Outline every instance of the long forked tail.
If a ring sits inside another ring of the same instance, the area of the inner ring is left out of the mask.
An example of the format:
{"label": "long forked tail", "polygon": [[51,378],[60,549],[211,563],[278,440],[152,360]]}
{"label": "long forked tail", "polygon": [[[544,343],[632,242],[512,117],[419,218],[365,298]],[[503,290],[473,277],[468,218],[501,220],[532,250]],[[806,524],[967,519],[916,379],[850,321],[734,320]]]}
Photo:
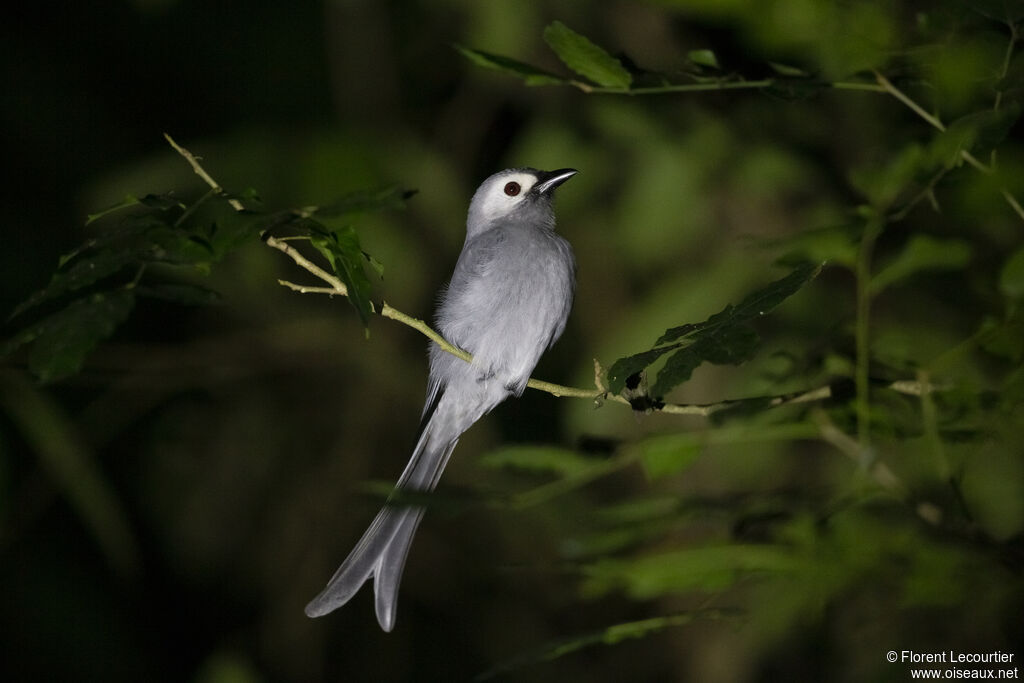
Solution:
{"label": "long forked tail", "polygon": [[[355,547],[330,580],[324,590],[306,606],[305,613],[311,617],[323,616],[345,604],[370,577],[374,577],[375,609],[378,621],[383,631],[391,631],[396,619],[398,590],[405,562],[415,533],[423,514],[423,507],[387,505],[378,514]],[[429,491],[435,488],[457,442],[462,430],[453,429],[437,411],[427,421],[411,458],[396,485],[396,491]]]}

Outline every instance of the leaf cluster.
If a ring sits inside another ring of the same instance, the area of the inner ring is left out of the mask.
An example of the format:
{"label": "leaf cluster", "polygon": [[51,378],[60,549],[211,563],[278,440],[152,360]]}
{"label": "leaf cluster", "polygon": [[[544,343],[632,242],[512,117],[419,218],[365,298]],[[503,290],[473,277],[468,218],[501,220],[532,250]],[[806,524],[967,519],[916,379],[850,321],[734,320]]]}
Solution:
{"label": "leaf cluster", "polygon": [[[205,305],[220,302],[219,293],[189,278],[209,274],[212,268],[241,248],[270,233],[287,233],[309,241],[328,261],[335,274],[347,287],[350,301],[366,326],[371,312],[371,284],[364,267],[369,264],[380,273],[380,264],[362,250],[355,229],[346,221],[364,212],[401,208],[411,193],[388,187],[382,190],[353,192],[324,207],[307,207],[300,210],[265,211],[255,190],[236,196],[214,189],[189,204],[173,194],[127,195],[121,202],[89,216],[86,224],[98,233],[61,258],[48,284],[25,300],[9,315],[8,324],[17,329],[0,348],[0,355],[8,355],[23,347],[29,347],[28,367],[43,382],[53,382],[77,373],[96,344],[110,337],[125,322],[139,299],[158,299],[185,305]],[[342,222],[341,227],[329,228],[325,221]]]}

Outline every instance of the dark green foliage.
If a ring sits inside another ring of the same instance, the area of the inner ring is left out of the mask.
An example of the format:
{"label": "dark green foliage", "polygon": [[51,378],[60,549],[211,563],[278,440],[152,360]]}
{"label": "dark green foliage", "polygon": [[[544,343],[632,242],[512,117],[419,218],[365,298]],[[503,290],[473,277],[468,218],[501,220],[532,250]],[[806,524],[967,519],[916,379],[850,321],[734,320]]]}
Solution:
{"label": "dark green foliage", "polygon": [[[214,3],[136,4],[87,25],[61,16],[37,37],[10,40],[21,75],[0,107],[16,131],[7,148],[14,180],[4,272],[11,298],[40,288],[57,256],[31,241],[65,244],[82,207],[99,207],[133,187],[156,191],[192,177],[186,164],[154,146],[149,111],[194,131],[217,178],[243,177],[279,200],[265,208],[254,191],[138,194],[90,217],[86,244],[60,261],[49,285],[20,305],[8,323],[0,390],[1,633],[18,680],[469,680],[481,671],[501,681],[910,681],[909,666],[885,662],[886,650],[1016,652],[1024,603],[1024,151],[1020,115],[1024,97],[1024,6],[1018,1],[666,0],[658,3],[550,4],[447,2],[443,9],[415,1],[358,8],[265,4],[234,15],[228,42]],[[373,345],[344,343],[381,298],[422,319],[457,254],[467,193],[487,172],[517,164],[582,170],[558,195],[558,228],[577,249],[580,289],[567,332],[542,362],[537,378],[582,387],[585,400],[531,392],[491,413],[462,441],[438,491],[391,499],[430,508],[406,570],[396,633],[379,634],[366,590],[328,619],[306,620],[300,608],[345,555],[388,493],[414,438],[424,370],[423,340],[407,328],[375,329]],[[258,243],[261,233],[297,249],[353,292],[352,305],[276,288],[274,266],[297,285],[325,285]],[[27,364],[47,380],[72,374],[127,316],[156,324],[81,378],[41,388],[22,375]],[[360,214],[404,205],[401,190],[358,192],[309,208],[305,198],[333,197],[333,186],[372,187],[397,171],[425,192],[414,213]],[[219,320],[163,304],[221,304]],[[612,387],[594,370],[636,350],[612,368]],[[165,344],[155,312],[176,318]],[[168,75],[188,93],[168,98]],[[133,57],[113,60],[102,45]]]}
{"label": "dark green foliage", "polygon": [[[782,0],[771,4],[782,18],[806,9],[814,22],[774,26],[749,2],[703,8],[716,21],[728,16],[783,58],[767,50],[763,81],[745,80],[727,67],[734,55],[715,49],[692,50],[676,78],[642,83],[614,78],[615,63],[642,74],[626,56],[618,60],[586,40],[573,62],[559,51],[564,64],[597,86],[566,80],[585,92],[637,95],[744,86],[796,101],[788,107],[821,107],[825,89],[841,106],[872,112],[843,90],[876,92],[911,123],[877,122],[877,141],[851,141],[858,151],[841,171],[854,202],[825,223],[808,222],[769,243],[795,271],[705,320],[669,328],[652,347],[616,361],[607,371],[608,389],[645,413],[672,408],[668,393],[689,380],[701,364],[761,366],[760,382],[748,376],[740,384],[760,389],[710,406],[703,427],[677,427],[666,421],[653,428],[667,432],[618,444],[606,461],[535,449],[489,462],[546,474],[545,482],[520,494],[521,500],[547,502],[612,473],[639,464],[650,487],[604,504],[566,538],[563,557],[574,562],[584,600],[619,595],[661,610],[669,599],[704,605],[741,604],[744,627],[759,643],[792,636],[805,624],[845,623],[841,614],[877,601],[887,643],[923,626],[922,614],[938,614],[953,624],[988,620],[1004,650],[1012,639],[1000,604],[1023,604],[1019,546],[1024,523],[1021,407],[1024,403],[1024,251],[1019,127],[1024,81],[1019,2],[945,3],[918,14],[917,33],[906,30],[882,3],[800,5]],[[828,274],[791,304],[801,327],[787,334],[778,365],[756,355],[760,342],[756,321],[814,280],[826,261]],[[506,663],[505,671],[607,641],[602,630],[555,643]],[[954,625],[933,642],[959,642],[968,637]],[[893,672],[869,666],[867,680]],[[544,38],[566,32],[565,26],[551,25]],[[687,209],[702,200],[699,190],[688,195]],[[836,327],[822,332],[818,319]]]}
{"label": "dark green foliage", "polygon": [[24,329],[7,342],[2,349],[4,356],[23,345],[31,345],[32,349],[29,357],[29,369],[43,382],[55,381],[78,372],[87,356],[99,342],[109,337],[128,316],[135,302],[135,295],[130,289],[122,289],[105,292],[96,292],[73,300],[62,309],[45,317],[40,321]]}
{"label": "dark green foliage", "polygon": [[[9,319],[23,325],[0,349],[2,356],[30,344],[29,367],[44,383],[75,375],[96,345],[111,336],[127,318],[138,297],[159,299],[185,305],[208,305],[220,301],[219,293],[202,285],[175,278],[175,272],[207,274],[213,266],[270,230],[297,232],[319,249],[348,290],[348,298],[366,326],[372,311],[371,284],[364,267],[367,262],[380,274],[383,266],[361,249],[356,231],[350,224],[332,230],[315,218],[336,220],[372,211],[401,208],[413,192],[388,188],[347,194],[327,206],[293,211],[264,212],[254,190],[237,197],[213,189],[190,205],[171,195],[126,196],[123,201],[89,216],[87,225],[119,215],[119,222],[61,258],[49,284],[15,308]],[[22,322],[38,309],[55,307],[59,309],[29,323]],[[159,277],[149,275],[159,268]]]}
{"label": "dark green foliage", "polygon": [[372,312],[372,305],[369,298],[371,285],[364,269],[365,256],[360,246],[357,233],[350,225],[332,231],[312,221],[305,221],[303,225],[310,231],[310,241],[328,260],[333,270],[345,283],[348,293],[348,297],[366,327],[369,323],[369,318]]}
{"label": "dark green foliage", "polygon": [[621,393],[628,378],[643,371],[666,353],[674,352],[660,372],[650,392],[657,397],[662,397],[675,387],[689,379],[693,371],[704,362],[716,364],[738,364],[750,359],[755,352],[759,339],[750,322],[770,312],[783,301],[803,287],[820,272],[821,265],[803,264],[785,277],[749,295],[735,306],[731,305],[701,323],[686,324],[669,329],[658,339],[654,348],[616,361],[608,371],[609,387],[613,393]]}
{"label": "dark green foliage", "polygon": [[485,68],[499,71],[522,78],[525,85],[532,86],[562,84],[565,80],[555,75],[538,68],[511,58],[456,45],[456,49],[474,64]]}
{"label": "dark green foliage", "polygon": [[610,55],[602,48],[558,21],[555,21],[544,30],[544,39],[565,65],[575,72],[600,86],[612,88],[628,89],[632,81],[630,73],[622,66],[621,62]]}

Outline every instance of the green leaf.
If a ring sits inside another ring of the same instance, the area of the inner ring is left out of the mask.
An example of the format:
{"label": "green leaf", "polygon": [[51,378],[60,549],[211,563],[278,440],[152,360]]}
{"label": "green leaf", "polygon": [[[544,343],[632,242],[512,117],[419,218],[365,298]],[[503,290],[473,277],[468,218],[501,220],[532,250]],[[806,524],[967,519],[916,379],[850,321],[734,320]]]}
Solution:
{"label": "green leaf", "polygon": [[699,331],[719,326],[743,323],[760,317],[769,313],[785,300],[797,292],[818,275],[823,264],[804,263],[799,265],[788,275],[771,283],[747,296],[736,306],[729,305],[722,311],[712,316],[702,323],[685,325],[668,329],[656,343],[660,344],[675,340],[685,336],[692,336]]}
{"label": "green leaf", "polygon": [[1017,250],[1007,261],[1003,267],[1000,276],[1000,288],[1005,295],[1012,299],[1018,299],[1024,297],[1024,247]]}
{"label": "green leaf", "polygon": [[469,48],[455,44],[454,48],[476,65],[485,68],[498,71],[522,78],[526,86],[558,85],[566,83],[565,79],[533,66],[511,58]]}
{"label": "green leaf", "polygon": [[800,68],[785,64],[776,62],[768,62],[769,66],[778,74],[790,78],[807,78],[811,76],[810,73]]}
{"label": "green leaf", "polygon": [[86,226],[112,213],[134,206],[144,206],[159,211],[184,210],[187,206],[171,194],[146,194],[142,199],[128,193],[120,202],[87,216]]}
{"label": "green leaf", "polygon": [[74,291],[91,285],[117,272],[135,262],[135,255],[129,250],[121,248],[96,252],[79,259],[66,269],[55,272],[46,288],[34,293],[14,309],[7,320],[13,319],[32,308]]}
{"label": "green leaf", "polygon": [[899,255],[871,279],[871,292],[876,295],[892,284],[923,270],[956,270],[964,268],[969,262],[971,257],[970,244],[960,240],[942,240],[923,234],[913,236]]}
{"label": "green leaf", "polygon": [[544,39],[563,63],[576,73],[603,87],[622,89],[628,89],[632,82],[632,76],[623,66],[619,60],[608,54],[605,50],[560,22],[555,21],[544,29]]}
{"label": "green leaf", "polygon": [[692,435],[687,433],[680,433],[658,436],[646,439],[635,446],[639,453],[640,461],[649,480],[655,480],[662,477],[680,472],[697,459],[701,452],[700,445]]}
{"label": "green leaf", "polygon": [[668,359],[665,365],[658,374],[656,382],[651,388],[651,393],[655,396],[663,396],[676,386],[690,379],[693,371],[704,362],[722,365],[727,364],[737,365],[753,357],[759,342],[759,337],[756,331],[747,325],[729,325],[706,330],[692,345],[678,351]]}
{"label": "green leaf", "polygon": [[111,292],[96,293],[74,301],[61,310],[22,331],[0,349],[0,355],[6,355],[26,344],[32,344],[29,360],[29,368],[42,382],[52,382],[78,372],[89,352],[101,341],[109,337],[127,317],[136,301],[134,295],[130,290],[122,288]]}
{"label": "green leaf", "polygon": [[709,49],[701,49],[699,50],[692,50],[688,52],[688,58],[690,62],[697,65],[714,69],[720,69],[720,65],[714,52]]}
{"label": "green leaf", "polygon": [[139,199],[133,195],[127,194],[121,201],[117,203],[91,214],[87,214],[86,224],[87,226],[96,221],[110,214],[132,206],[137,206],[141,203]]}
{"label": "green leaf", "polygon": [[628,559],[601,560],[584,568],[585,581],[582,589],[587,596],[596,597],[618,590],[624,591],[631,598],[643,600],[673,594],[695,591],[719,591],[733,585],[742,578],[754,575],[773,575],[794,573],[798,564],[791,551],[781,546],[769,545],[722,545],[682,549],[665,553]]}
{"label": "green leaf", "polygon": [[1006,319],[998,322],[986,321],[982,327],[981,346],[988,352],[1010,360],[1014,363],[1020,363],[1024,356],[1024,311],[1018,311]]}
{"label": "green leaf", "polygon": [[368,328],[369,318],[373,309],[370,301],[371,285],[363,266],[365,260],[356,231],[350,225],[332,231],[318,222],[308,219],[305,224],[310,231],[310,242],[327,258],[334,272],[348,288],[348,299],[355,308],[364,326]]}
{"label": "green leaf", "polygon": [[642,371],[665,354],[679,348],[679,343],[656,348],[619,359],[614,362],[607,372],[609,383],[609,387],[612,393],[617,394],[621,393],[625,387],[627,379]]}
{"label": "green leaf", "polygon": [[874,208],[887,209],[915,178],[932,165],[931,158],[920,145],[912,142],[882,164],[866,166],[850,171],[850,181],[863,195]]}
{"label": "green leaf", "polygon": [[656,397],[662,396],[673,387],[689,378],[693,370],[704,361],[719,364],[739,363],[750,358],[757,343],[757,333],[746,324],[768,313],[814,278],[820,272],[821,264],[804,263],[799,265],[788,275],[747,296],[737,306],[730,305],[701,323],[687,324],[669,329],[657,340],[655,348],[617,360],[608,371],[609,387],[613,393],[621,393],[628,378],[643,370],[663,355],[678,350],[662,370],[650,393]]}
{"label": "green leaf", "polygon": [[951,168],[962,163],[962,152],[971,150],[977,154],[985,154],[1003,141],[1020,115],[1020,106],[1006,105],[997,110],[988,109],[966,115],[954,121],[930,143],[927,149],[927,159],[933,165],[945,168]]}
{"label": "green leaf", "polygon": [[831,265],[841,265],[851,269],[855,268],[858,251],[858,235],[852,225],[836,225],[802,231],[794,236],[774,243],[787,251],[783,262],[799,263],[807,261],[818,262],[827,262]]}
{"label": "green leaf", "polygon": [[594,467],[595,461],[572,450],[542,446],[515,446],[500,449],[489,453],[482,457],[480,461],[482,465],[493,468],[506,467],[534,472],[549,472],[561,475],[574,475]]}

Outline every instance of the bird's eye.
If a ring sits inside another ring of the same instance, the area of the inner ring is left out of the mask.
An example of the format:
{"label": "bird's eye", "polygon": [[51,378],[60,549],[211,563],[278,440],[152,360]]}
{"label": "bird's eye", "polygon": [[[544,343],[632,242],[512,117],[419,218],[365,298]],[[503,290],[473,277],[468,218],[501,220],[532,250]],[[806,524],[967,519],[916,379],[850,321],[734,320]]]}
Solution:
{"label": "bird's eye", "polygon": [[504,190],[505,194],[511,197],[517,196],[521,192],[521,187],[519,183],[512,181],[514,182],[509,182],[504,186]]}

